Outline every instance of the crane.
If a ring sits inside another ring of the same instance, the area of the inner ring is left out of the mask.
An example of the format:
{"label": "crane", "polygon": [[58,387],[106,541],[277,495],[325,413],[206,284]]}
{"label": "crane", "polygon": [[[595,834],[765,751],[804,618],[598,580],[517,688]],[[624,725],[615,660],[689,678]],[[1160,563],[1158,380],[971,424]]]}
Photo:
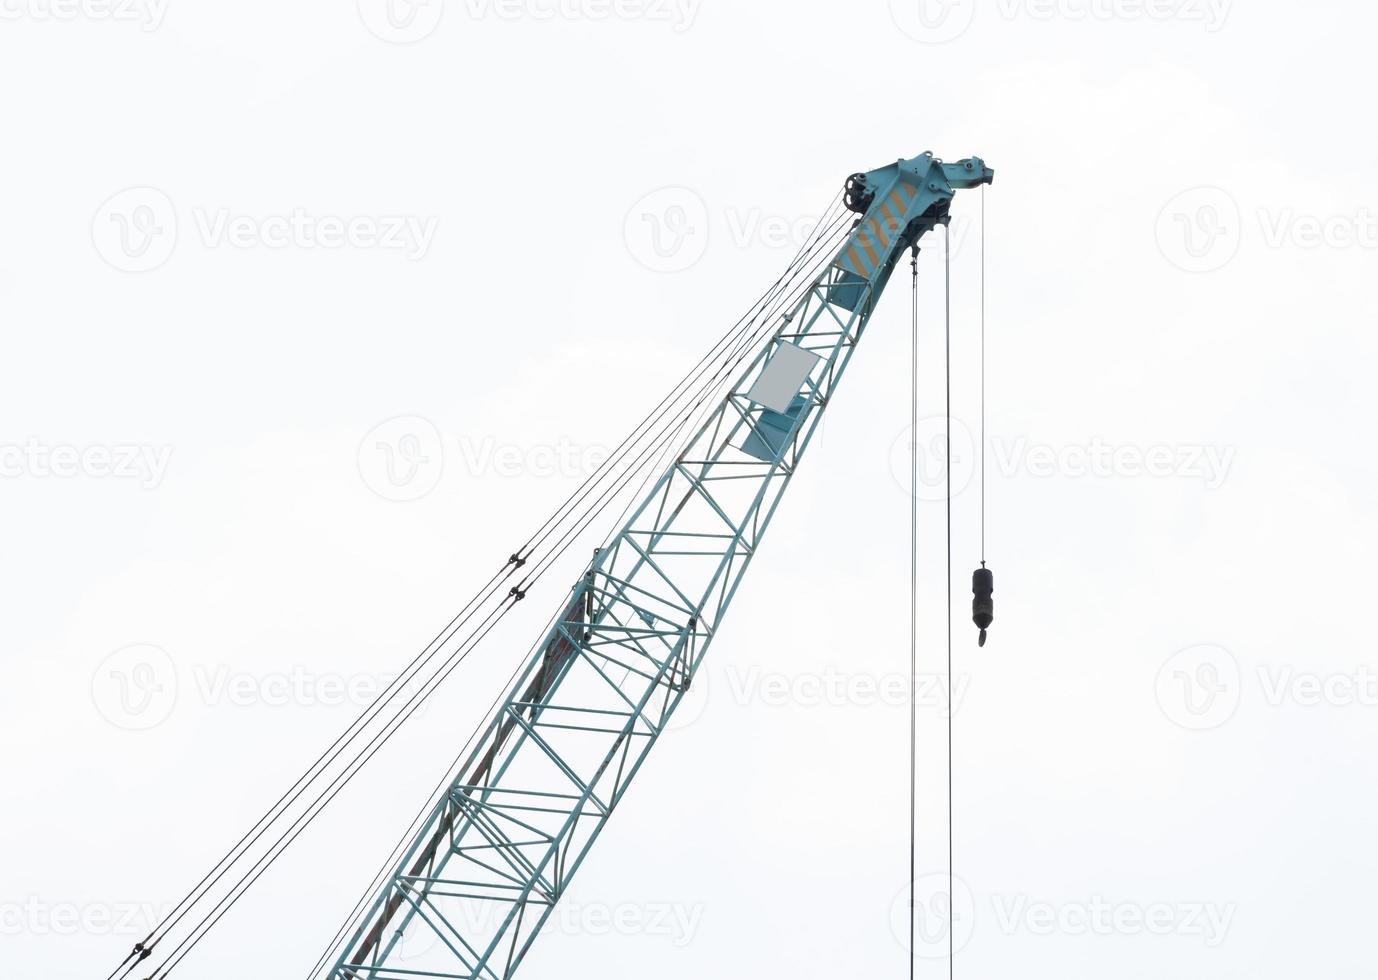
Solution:
{"label": "crane", "polygon": [[[509,980],[515,973],[688,691],[900,259],[910,250],[916,279],[918,244],[930,230],[948,225],[954,192],[991,183],[994,172],[977,156],[949,164],[926,153],[847,178],[835,218],[824,222],[784,274],[570,500],[565,502],[377,699],[122,961],[108,980],[125,980],[157,951],[162,959],[147,980],[165,980],[450,673],[635,477],[644,470],[648,486],[558,605],[546,629],[402,839],[310,974],[316,980]],[[973,618],[983,641],[992,619],[993,579],[983,561],[973,578]],[[459,630],[476,620],[479,626],[460,642]],[[400,704],[407,684],[421,686]]]}
{"label": "crane", "polygon": [[[858,345],[898,262],[929,231],[948,222],[954,192],[992,182],[994,172],[975,156],[949,164],[927,153],[847,178],[844,204],[858,216],[840,249],[795,304],[782,313],[768,340],[579,578],[456,778],[436,800],[396,866],[356,921],[327,975],[330,980],[402,980],[413,976],[502,980],[514,975],[687,692]],[[429,934],[424,959],[398,963],[406,936]]]}

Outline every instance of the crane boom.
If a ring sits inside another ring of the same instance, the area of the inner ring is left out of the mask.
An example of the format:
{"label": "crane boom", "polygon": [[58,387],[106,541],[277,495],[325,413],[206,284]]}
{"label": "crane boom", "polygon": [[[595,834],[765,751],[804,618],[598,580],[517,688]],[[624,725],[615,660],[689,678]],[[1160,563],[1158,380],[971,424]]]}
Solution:
{"label": "crane boom", "polygon": [[[331,980],[400,980],[417,977],[505,980],[513,975],[687,691],[832,397],[897,262],[929,229],[946,224],[954,191],[990,182],[994,174],[978,157],[945,164],[928,153],[849,178],[846,205],[861,215],[837,255],[781,320],[762,349],[577,582],[557,619],[454,781],[436,802],[400,861],[354,927],[327,977]],[[426,953],[402,962],[403,938],[413,932],[429,933]]]}

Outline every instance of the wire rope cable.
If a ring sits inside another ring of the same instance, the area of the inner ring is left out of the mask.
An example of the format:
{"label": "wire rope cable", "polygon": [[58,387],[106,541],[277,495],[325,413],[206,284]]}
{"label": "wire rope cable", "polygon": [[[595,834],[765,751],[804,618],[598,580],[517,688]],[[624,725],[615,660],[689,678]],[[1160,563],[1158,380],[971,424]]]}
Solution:
{"label": "wire rope cable", "polygon": [[[839,220],[835,217],[820,224],[813,239],[803,245],[787,271],[753,308],[757,312],[742,318],[686,376],[691,383],[683,392],[684,382],[676,386],[679,395],[667,396],[642,425],[618,447],[623,459],[646,439],[646,433],[671,412],[675,402],[708,372],[709,382],[698,387],[698,399],[677,414],[678,426],[672,419],[628,467],[615,476],[612,484],[579,516],[522,582],[509,593],[507,599],[529,588],[588,527],[612,498],[629,484],[642,466],[682,431],[694,412],[721,379],[724,369],[731,371],[750,350],[763,324],[770,327],[772,315],[781,304],[792,303],[800,271],[809,269],[810,263],[837,235]],[[386,690],[366,710],[255,825],[174,910],[121,965],[134,961],[126,975],[143,959],[224,876],[267,831],[325,770],[363,731],[383,711],[458,632],[495,596],[503,583],[533,555],[535,549],[568,522],[575,510],[611,471],[618,459],[616,451],[597,480],[592,476],[528,540],[503,569],[499,570],[398,678],[390,692]],[[165,961],[163,976],[195,945],[204,934],[200,927],[208,921],[213,926],[243,893],[239,884],[252,884],[282,851],[273,849],[285,839],[289,845],[320,811],[315,804],[332,800],[363,764],[355,767],[355,762],[370,760],[415,709],[494,626],[516,603],[504,601],[483,620],[483,624],[441,664],[416,694],[383,725],[383,730],[345,765],[345,771],[326,788],[259,862],[231,890],[232,898],[227,895]],[[709,369],[714,365],[713,351],[734,355],[710,374]]]}

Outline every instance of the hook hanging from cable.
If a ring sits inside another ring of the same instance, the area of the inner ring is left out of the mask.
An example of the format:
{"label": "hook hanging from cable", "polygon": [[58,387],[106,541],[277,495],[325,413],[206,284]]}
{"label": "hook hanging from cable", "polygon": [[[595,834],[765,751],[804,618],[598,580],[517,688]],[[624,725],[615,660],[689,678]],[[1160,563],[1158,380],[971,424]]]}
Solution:
{"label": "hook hanging from cable", "polygon": [[987,638],[987,630],[993,621],[993,572],[987,567],[985,550],[986,476],[986,352],[985,335],[986,313],[985,212],[985,186],[982,184],[980,212],[980,408],[980,501],[981,551],[980,567],[974,572],[972,582],[973,600],[972,604],[973,620],[979,631],[978,646],[983,647]]}

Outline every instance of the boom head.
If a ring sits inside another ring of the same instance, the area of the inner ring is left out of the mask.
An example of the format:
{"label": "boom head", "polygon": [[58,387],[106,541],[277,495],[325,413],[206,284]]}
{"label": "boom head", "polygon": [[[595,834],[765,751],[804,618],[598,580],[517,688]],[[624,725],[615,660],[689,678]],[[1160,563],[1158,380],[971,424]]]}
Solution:
{"label": "boom head", "polygon": [[994,172],[978,156],[946,164],[928,152],[866,173],[853,174],[846,182],[845,201],[848,208],[861,215],[851,236],[846,240],[834,264],[842,273],[832,290],[832,301],[853,310],[863,299],[875,303],[904,250],[916,247],[921,237],[934,227],[949,223],[948,210],[955,191],[993,182]]}

